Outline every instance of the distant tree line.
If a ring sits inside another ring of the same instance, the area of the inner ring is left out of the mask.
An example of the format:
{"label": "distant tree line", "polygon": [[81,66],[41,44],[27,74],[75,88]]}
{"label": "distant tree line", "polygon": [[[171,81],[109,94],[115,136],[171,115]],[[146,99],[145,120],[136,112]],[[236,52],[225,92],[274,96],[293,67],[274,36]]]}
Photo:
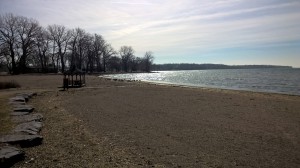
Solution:
{"label": "distant tree line", "polygon": [[67,70],[73,70],[77,69],[92,73],[94,72],[121,71],[127,72],[140,71],[150,72],[154,57],[152,51],[147,51],[143,57],[136,57],[134,49],[130,46],[123,46],[117,51],[100,34],[91,34],[80,28],[69,29],[62,25],[50,25],[45,28],[41,26],[37,20],[28,18],[23,16],[16,16],[12,14],[6,14],[4,15],[0,15],[0,69],[6,69],[12,74],[26,73],[32,71],[32,70],[46,73],[47,72],[64,72]]}
{"label": "distant tree line", "polygon": [[266,65],[235,65],[229,66],[231,65],[217,64],[194,64],[182,63],[180,64],[154,64],[153,66],[153,70],[157,71],[176,70],[197,70],[216,69],[249,69],[266,68],[293,68],[290,66],[284,66]]}

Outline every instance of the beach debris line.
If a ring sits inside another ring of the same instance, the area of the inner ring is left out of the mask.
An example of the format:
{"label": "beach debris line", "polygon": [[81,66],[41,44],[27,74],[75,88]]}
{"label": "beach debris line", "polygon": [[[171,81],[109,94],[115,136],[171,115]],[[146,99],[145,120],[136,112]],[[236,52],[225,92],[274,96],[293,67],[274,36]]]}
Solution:
{"label": "beach debris line", "polygon": [[5,135],[0,136],[0,143],[6,144],[0,146],[5,146],[0,148],[0,167],[9,167],[13,165],[17,162],[24,159],[25,155],[24,151],[15,147],[9,145],[16,145],[22,148],[25,147],[31,147],[39,145],[42,143],[43,139],[42,135],[38,135],[41,130],[43,126],[43,115],[39,113],[33,113],[35,109],[32,105],[27,105],[27,103],[32,97],[38,95],[35,93],[21,93],[9,99],[9,103],[13,108],[13,110],[10,114],[13,122],[17,123],[17,126],[13,130],[11,134]]}

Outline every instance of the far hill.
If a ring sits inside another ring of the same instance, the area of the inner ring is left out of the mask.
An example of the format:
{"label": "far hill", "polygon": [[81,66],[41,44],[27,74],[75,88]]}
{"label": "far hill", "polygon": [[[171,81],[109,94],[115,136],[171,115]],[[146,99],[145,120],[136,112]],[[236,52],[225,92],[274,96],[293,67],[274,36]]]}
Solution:
{"label": "far hill", "polygon": [[233,65],[215,64],[193,64],[185,63],[182,63],[178,64],[154,64],[152,68],[152,70],[156,71],[173,70],[197,70],[216,69],[251,69],[268,68],[293,68],[290,66],[286,66],[268,65]]}

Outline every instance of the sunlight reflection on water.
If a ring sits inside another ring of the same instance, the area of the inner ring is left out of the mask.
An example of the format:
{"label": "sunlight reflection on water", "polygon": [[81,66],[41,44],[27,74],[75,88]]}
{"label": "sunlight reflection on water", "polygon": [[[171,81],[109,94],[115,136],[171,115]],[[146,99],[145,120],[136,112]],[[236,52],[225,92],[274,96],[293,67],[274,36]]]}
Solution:
{"label": "sunlight reflection on water", "polygon": [[131,80],[136,80],[153,82],[173,84],[190,86],[207,87],[227,89],[259,91],[263,92],[282,93],[296,95],[300,95],[300,69],[229,69],[227,70],[202,70],[180,71],[156,71],[153,73],[142,73],[122,74],[106,75],[103,77],[109,78]]}

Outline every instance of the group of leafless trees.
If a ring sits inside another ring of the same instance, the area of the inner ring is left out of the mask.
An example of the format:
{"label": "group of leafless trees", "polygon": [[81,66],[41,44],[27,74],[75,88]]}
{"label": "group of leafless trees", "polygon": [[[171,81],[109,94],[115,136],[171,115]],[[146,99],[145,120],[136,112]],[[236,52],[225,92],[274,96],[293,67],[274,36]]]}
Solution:
{"label": "group of leafless trees", "polygon": [[130,72],[135,71],[144,71],[149,72],[153,63],[153,53],[149,51],[145,53],[144,57],[136,57],[134,50],[131,46],[122,46],[117,52],[100,34],[91,34],[80,28],[69,29],[61,25],[50,25],[45,28],[40,25],[37,20],[21,16],[16,16],[12,14],[6,14],[4,15],[0,15],[0,66],[6,69],[12,74],[26,73],[33,69],[37,70],[40,72],[64,72],[67,70],[82,70],[91,73],[95,72],[118,71]]}

